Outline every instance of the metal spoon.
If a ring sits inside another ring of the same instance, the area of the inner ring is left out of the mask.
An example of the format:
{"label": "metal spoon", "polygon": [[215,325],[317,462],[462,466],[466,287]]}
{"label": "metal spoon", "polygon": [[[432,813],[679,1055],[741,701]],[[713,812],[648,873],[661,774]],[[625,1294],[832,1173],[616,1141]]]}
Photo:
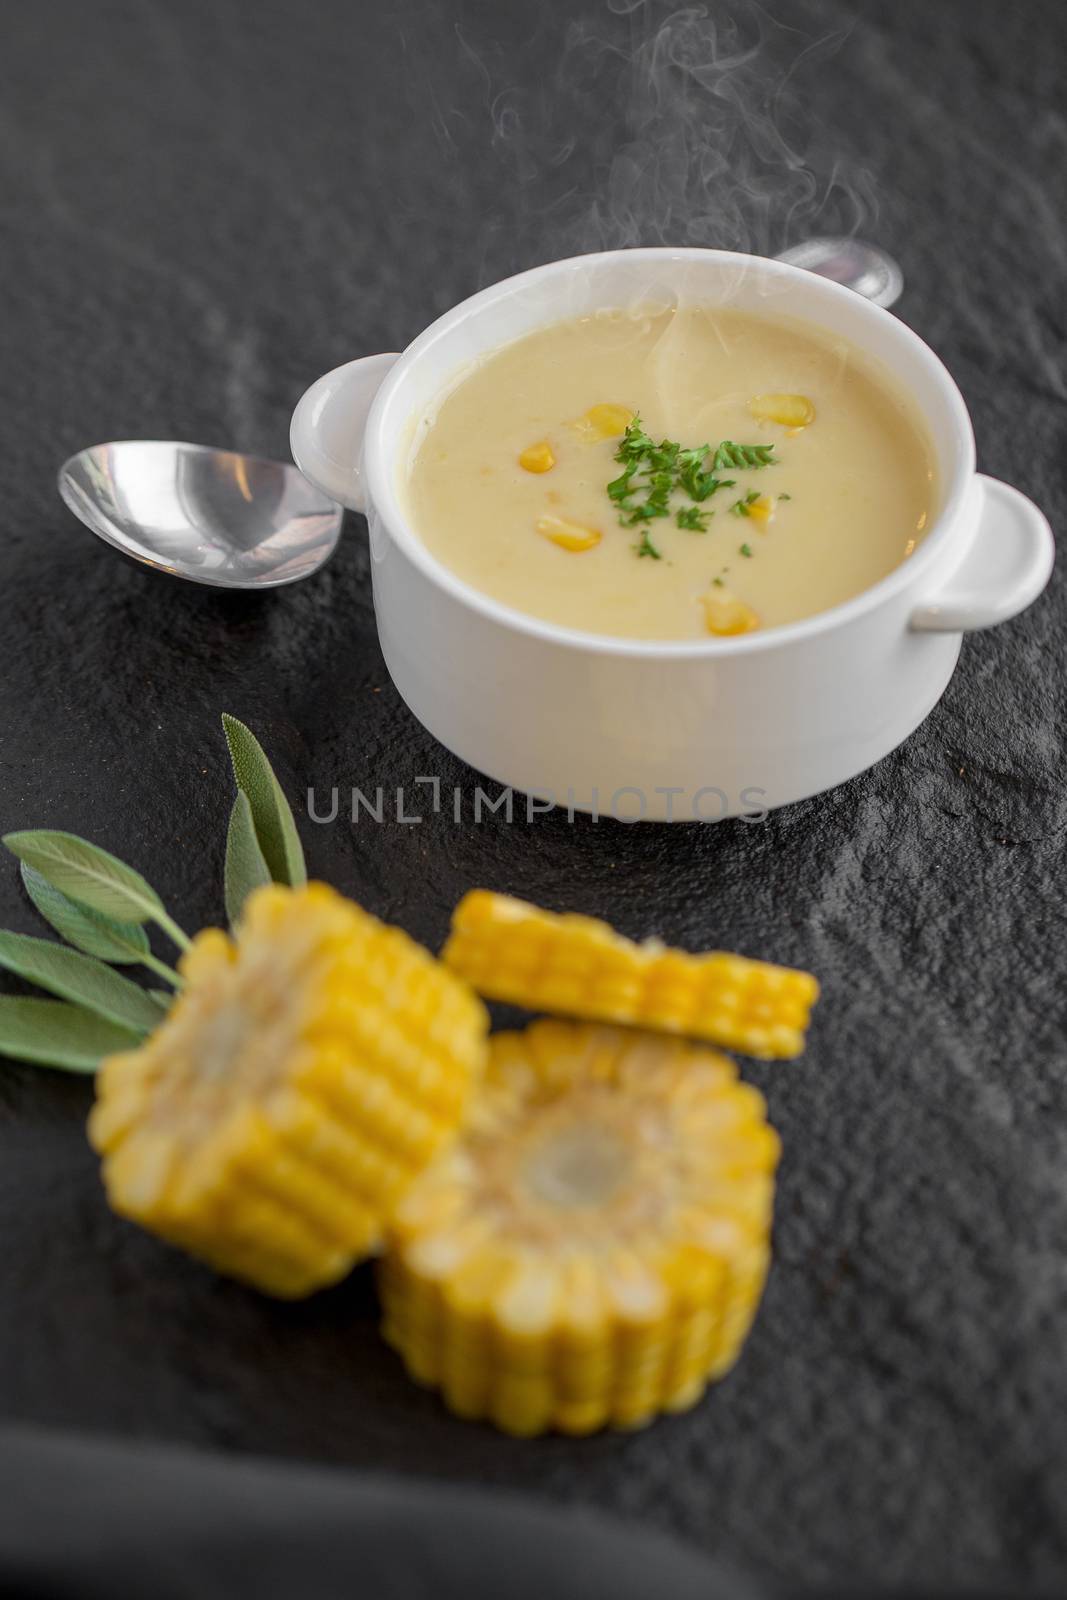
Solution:
{"label": "metal spoon", "polygon": [[[206,585],[234,589],[275,588],[313,575],[334,553],[341,527],[342,510],[311,485],[294,466],[188,443],[132,440],[97,445],[72,456],[58,471],[58,489],[67,507],[93,532],[126,555],[161,572]],[[903,280],[899,265],[884,252],[857,239],[817,238],[791,248],[777,258],[840,282],[882,306],[892,305],[901,292]]]}
{"label": "metal spoon", "polygon": [[129,440],[95,445],[71,457],[58,471],[58,490],[67,507],[98,536],[128,556],[160,571],[206,585],[235,589],[278,587],[310,576],[331,557],[340,534],[342,511],[291,465],[183,442]]}
{"label": "metal spoon", "polygon": [[881,307],[888,308],[899,298],[903,288],[903,274],[897,262],[883,250],[857,238],[820,237],[805,241],[781,253],[777,259],[805,269],[849,287]]}

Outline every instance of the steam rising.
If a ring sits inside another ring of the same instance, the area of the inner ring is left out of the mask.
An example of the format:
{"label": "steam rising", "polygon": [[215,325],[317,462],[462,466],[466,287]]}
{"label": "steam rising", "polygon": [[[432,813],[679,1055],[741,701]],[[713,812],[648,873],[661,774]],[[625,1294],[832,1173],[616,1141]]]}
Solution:
{"label": "steam rising", "polygon": [[599,0],[565,25],[557,71],[543,83],[531,87],[521,51],[508,45],[485,45],[472,30],[456,30],[466,69],[481,78],[485,121],[476,116],[471,132],[491,148],[492,199],[484,244],[483,279],[569,253],[650,244],[713,246],[770,255],[813,233],[851,233],[871,226],[876,210],[871,178],[829,146],[814,114],[826,60],[842,42],[842,34],[814,40],[774,19],[752,0],[713,0],[679,9],[665,0]]}
{"label": "steam rising", "polygon": [[[844,183],[840,163],[834,162],[821,180],[785,132],[795,110],[789,91],[790,78],[832,51],[840,41],[833,37],[800,50],[784,73],[775,67],[766,36],[773,24],[753,7],[717,7],[713,16],[703,5],[675,12],[656,24],[653,5],[615,1],[608,9],[629,12],[634,24],[635,40],[621,62],[629,139],[610,161],[602,192],[593,198],[585,226],[600,248],[655,242],[715,246],[769,255],[815,227],[837,188],[852,202],[845,226],[855,229],[863,197],[856,181]],[[598,48],[588,32],[574,41],[578,51]]]}

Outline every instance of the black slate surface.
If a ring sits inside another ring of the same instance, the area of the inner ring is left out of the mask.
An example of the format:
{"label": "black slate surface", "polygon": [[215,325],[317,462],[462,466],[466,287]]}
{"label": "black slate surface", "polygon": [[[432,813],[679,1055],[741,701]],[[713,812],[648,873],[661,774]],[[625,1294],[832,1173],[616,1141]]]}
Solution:
{"label": "black slate surface", "polygon": [[[43,0],[6,13],[0,104],[4,310],[0,322],[0,827],[55,825],[87,834],[147,871],[187,926],[217,919],[229,781],[217,714],[229,709],[259,730],[288,791],[402,784],[429,773],[470,795],[477,780],[416,726],[389,686],[376,642],[362,524],[354,517],[334,564],[307,585],[258,599],[193,590],[124,564],[70,520],[52,491],[55,464],[86,442],[129,435],[185,437],[284,455],[290,407],[309,380],[348,356],[401,346],[441,309],[504,272],[589,245],[678,239],[766,249],[852,219],[895,251],[908,277],[900,312],[948,362],[972,407],[982,469],[1018,482],[1064,526],[1067,12],[1061,4],[780,2],[763,10],[764,54],[746,61],[721,4],[701,38],[699,122],[687,121],[667,57],[694,44],[676,31],[642,52],[654,15],[625,5],[318,1]],[[475,882],[609,917],[626,931],[812,965],[826,985],[808,1056],[799,1064],[749,1068],[784,1139],[774,1273],[745,1359],[697,1411],[637,1435],[522,1444],[450,1420],[378,1341],[369,1275],[300,1306],[274,1306],[215,1278],[109,1215],[83,1133],[88,1084],[18,1066],[0,1072],[0,1409],[10,1418],[509,1486],[612,1510],[778,1580],[1058,1588],[1066,1584],[1067,1233],[1062,740],[1067,581],[1058,571],[1043,601],[1017,622],[968,640],[946,699],[903,749],[854,783],[753,825],[642,827],[565,821],[302,826],[311,868],[436,947],[457,896]],[[0,872],[0,924],[37,932],[13,867]],[[782,177],[783,139],[806,160]],[[771,92],[792,60],[787,104]]]}

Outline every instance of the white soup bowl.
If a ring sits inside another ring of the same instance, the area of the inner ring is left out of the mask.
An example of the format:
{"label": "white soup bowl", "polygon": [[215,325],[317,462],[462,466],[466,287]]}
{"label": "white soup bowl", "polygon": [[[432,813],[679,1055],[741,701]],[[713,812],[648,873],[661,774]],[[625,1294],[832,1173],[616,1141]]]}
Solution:
{"label": "white soup bowl", "polygon": [[[1055,550],[1048,522],[1019,491],[975,471],[974,434],[962,396],[942,362],[905,323],[846,288],[779,261],[700,249],[639,249],[600,254],[548,264],[487,288],[443,315],[403,352],[354,360],[321,377],[300,400],[291,423],[292,454],[303,473],[330,497],[368,517],[375,610],[382,651],[395,686],[415,716],[452,752],[499,783],[574,809],[632,820],[711,820],[763,811],[829,789],[879,761],[917,727],[941,698],[956,664],[963,632],[1003,623],[1034,601],[1048,580]],[[508,342],[554,321],[642,301],[733,307],[801,319],[816,331],[846,339],[915,400],[936,457],[940,494],[930,530],[912,555],[880,582],[848,601],[802,621],[734,638],[660,642],[617,638],[563,628],[507,607],[463,581],[430,553],[405,513],[404,482],[416,427],[464,368]]]}

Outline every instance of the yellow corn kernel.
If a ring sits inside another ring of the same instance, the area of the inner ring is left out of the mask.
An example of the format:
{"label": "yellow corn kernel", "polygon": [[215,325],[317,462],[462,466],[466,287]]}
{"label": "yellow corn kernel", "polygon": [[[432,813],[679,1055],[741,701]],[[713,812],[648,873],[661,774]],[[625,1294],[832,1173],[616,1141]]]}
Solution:
{"label": "yellow corn kernel", "polygon": [[641,1426],[659,1413],[690,1407],[737,1358],[760,1299],[767,1266],[778,1142],[757,1091],[738,1083],[733,1063],[707,1048],[610,1027],[545,1021],[491,1038],[488,1070],[469,1129],[417,1179],[390,1218],[379,1276],[384,1333],[417,1381],[438,1389],[451,1410],[519,1435]]}
{"label": "yellow corn kernel", "polygon": [[521,467],[528,472],[535,474],[543,474],[552,469],[556,463],[556,457],[547,441],[542,441],[524,449],[520,454],[518,459]]}
{"label": "yellow corn kernel", "polygon": [[510,897],[474,889],[457,905],[442,959],[484,996],[540,1010],[685,1034],[760,1058],[788,1058],[800,1053],[819,985],[811,974],[720,952],[693,955],[667,948],[655,939],[635,945],[602,922],[579,915],[557,915]]}
{"label": "yellow corn kernel", "polygon": [[216,929],[200,933],[181,963],[185,985],[159,1029],[137,1050],[104,1062],[88,1135],[103,1158],[103,1177],[112,1209],[227,1273],[276,1295],[300,1296],[343,1276],[380,1242],[384,1220],[415,1177],[456,1131],[486,1055],[487,1013],[468,987],[399,930],[388,928],[322,884],[298,889],[263,887],[249,898],[234,941]]}
{"label": "yellow corn kernel", "polygon": [[761,494],[754,500],[746,502],[746,516],[764,528],[772,520],[776,508],[774,500],[766,494]]}
{"label": "yellow corn kernel", "polygon": [[547,513],[538,519],[536,526],[539,533],[559,547],[570,552],[584,552],[596,547],[600,543],[602,536],[600,530],[559,517],[552,513]]}
{"label": "yellow corn kernel", "polygon": [[734,636],[758,629],[760,625],[759,616],[752,608],[725,588],[710,592],[701,598],[705,613],[707,631],[716,636]]}
{"label": "yellow corn kernel", "polygon": [[801,394],[773,393],[754,396],[749,403],[750,414],[757,420],[774,422],[795,431],[810,425],[815,419],[815,408],[810,399]]}
{"label": "yellow corn kernel", "polygon": [[601,403],[593,406],[572,425],[587,439],[605,439],[622,436],[634,418],[634,413],[626,407],[612,403]]}

